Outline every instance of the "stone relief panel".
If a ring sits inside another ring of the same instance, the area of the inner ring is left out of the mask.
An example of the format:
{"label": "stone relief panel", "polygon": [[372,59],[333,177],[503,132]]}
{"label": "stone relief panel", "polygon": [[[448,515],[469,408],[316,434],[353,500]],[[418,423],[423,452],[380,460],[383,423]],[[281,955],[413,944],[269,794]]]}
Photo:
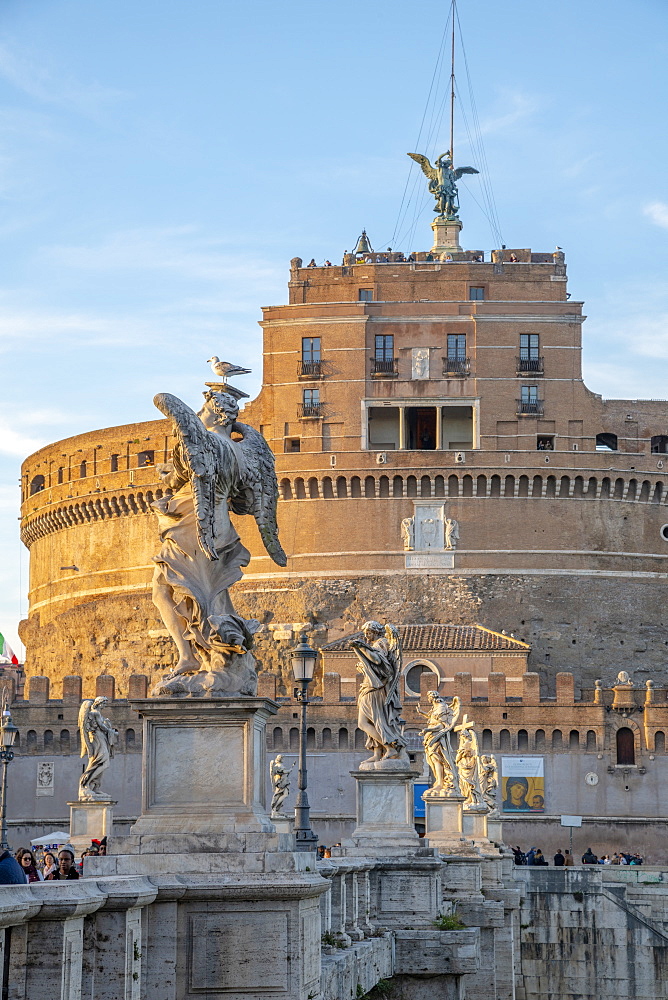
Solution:
{"label": "stone relief panel", "polygon": [[37,773],[36,796],[54,796],[55,774],[55,762],[51,761],[39,761],[37,765]]}
{"label": "stone relief panel", "polygon": [[412,348],[412,371],[411,378],[417,380],[429,379],[429,348]]}

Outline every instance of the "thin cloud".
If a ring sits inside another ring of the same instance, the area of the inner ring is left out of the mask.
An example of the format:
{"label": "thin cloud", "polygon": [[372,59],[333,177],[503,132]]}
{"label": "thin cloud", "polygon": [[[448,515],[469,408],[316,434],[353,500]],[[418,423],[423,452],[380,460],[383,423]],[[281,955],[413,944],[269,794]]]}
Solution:
{"label": "thin cloud", "polygon": [[643,213],[654,224],[662,228],[668,228],[668,203],[657,201],[644,206]]}
{"label": "thin cloud", "polygon": [[502,115],[483,119],[480,124],[480,130],[483,135],[509,131],[520,123],[529,119],[540,109],[540,103],[536,98],[519,91],[512,91],[502,94],[501,104],[507,109]]}
{"label": "thin cloud", "polygon": [[42,437],[27,434],[18,428],[5,417],[0,417],[0,454],[22,458],[43,446],[49,439],[49,434],[45,433]]}

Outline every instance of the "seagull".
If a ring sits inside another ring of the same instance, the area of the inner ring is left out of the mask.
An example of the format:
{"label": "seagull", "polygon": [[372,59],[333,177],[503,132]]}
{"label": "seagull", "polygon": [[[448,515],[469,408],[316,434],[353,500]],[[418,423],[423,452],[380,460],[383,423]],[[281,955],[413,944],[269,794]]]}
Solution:
{"label": "seagull", "polygon": [[251,373],[251,370],[233,364],[229,362],[221,361],[216,355],[206,361],[211,364],[211,369],[216,376],[227,378],[233,376]]}
{"label": "seagull", "polygon": [[556,251],[560,251],[564,249],[563,248],[559,246],[556,246]]}

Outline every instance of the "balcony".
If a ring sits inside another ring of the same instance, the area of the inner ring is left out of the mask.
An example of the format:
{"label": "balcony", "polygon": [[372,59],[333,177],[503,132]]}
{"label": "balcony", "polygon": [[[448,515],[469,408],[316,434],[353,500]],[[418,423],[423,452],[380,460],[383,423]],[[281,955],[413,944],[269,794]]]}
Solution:
{"label": "balcony", "polygon": [[443,357],[443,375],[446,377],[466,377],[470,375],[470,358],[449,358]]}
{"label": "balcony", "polygon": [[324,404],[320,402],[314,402],[309,404],[301,404],[298,409],[298,415],[299,419],[310,418],[321,418],[323,415],[323,408]]}
{"label": "balcony", "polygon": [[398,373],[398,358],[387,359],[371,358],[371,373],[372,377],[397,377]]}
{"label": "balcony", "polygon": [[323,361],[319,360],[302,360],[298,362],[298,377],[306,379],[318,379],[323,377]]}
{"label": "balcony", "polygon": [[516,400],[518,416],[535,416],[542,417],[544,412],[544,400],[532,399],[527,400],[519,399]]}
{"label": "balcony", "polygon": [[544,375],[544,361],[543,357],[528,358],[516,357],[516,372],[518,376],[529,374],[540,376]]}

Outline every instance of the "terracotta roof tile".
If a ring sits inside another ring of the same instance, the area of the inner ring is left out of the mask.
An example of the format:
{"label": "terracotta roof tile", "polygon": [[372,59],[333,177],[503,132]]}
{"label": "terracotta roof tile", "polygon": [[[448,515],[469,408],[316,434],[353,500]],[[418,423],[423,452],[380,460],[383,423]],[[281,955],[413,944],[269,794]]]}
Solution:
{"label": "terracotta roof tile", "polygon": [[[411,624],[398,626],[403,646],[405,652],[463,651],[492,650],[521,652],[531,649],[530,644],[506,635],[488,629],[480,625],[458,625],[432,623],[428,624]],[[349,651],[351,641],[362,637],[362,632],[354,632],[322,647],[323,651]]]}

